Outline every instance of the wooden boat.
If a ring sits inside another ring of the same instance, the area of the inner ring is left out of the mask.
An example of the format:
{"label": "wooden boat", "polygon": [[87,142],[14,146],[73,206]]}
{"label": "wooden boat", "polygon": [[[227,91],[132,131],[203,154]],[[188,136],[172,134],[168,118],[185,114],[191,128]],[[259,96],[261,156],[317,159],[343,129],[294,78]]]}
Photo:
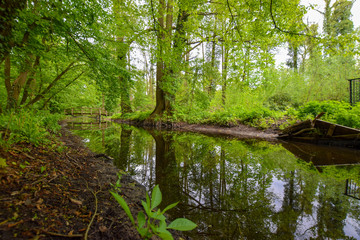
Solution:
{"label": "wooden boat", "polygon": [[355,148],[360,149],[360,130],[324,121],[318,119],[322,115],[318,115],[314,120],[308,120],[298,123],[287,128],[283,130],[283,133],[279,135],[279,138],[284,139],[289,139],[297,141],[306,142],[336,146]]}

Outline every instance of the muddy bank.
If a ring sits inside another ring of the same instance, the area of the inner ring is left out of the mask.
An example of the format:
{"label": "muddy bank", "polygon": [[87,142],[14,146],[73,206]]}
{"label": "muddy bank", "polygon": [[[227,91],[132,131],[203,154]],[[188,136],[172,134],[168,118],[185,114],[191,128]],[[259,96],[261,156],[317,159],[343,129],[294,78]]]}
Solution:
{"label": "muddy bank", "polygon": [[181,123],[162,122],[158,122],[134,121],[115,119],[114,122],[127,124],[145,128],[155,128],[161,130],[173,130],[185,132],[191,132],[214,136],[215,135],[219,136],[223,136],[241,139],[261,139],[271,141],[277,141],[280,131],[279,129],[273,128],[262,130],[257,129],[257,128],[244,125],[228,126],[224,126],[204,124],[191,124],[180,122]]}
{"label": "muddy bank", "polygon": [[[115,183],[117,179],[117,170],[108,159],[95,154],[85,147],[81,138],[73,135],[63,126],[59,140],[54,140],[50,149],[25,143],[17,144],[6,150],[0,148],[0,157],[6,160],[7,167],[0,168],[0,206],[2,210],[0,214],[0,239],[84,239],[86,235],[88,239],[141,239],[129,221],[125,213],[109,193],[112,188],[111,183]],[[128,176],[124,175],[121,179],[121,194],[128,203],[134,216],[142,209],[141,200],[145,199],[145,188],[136,182]]]}

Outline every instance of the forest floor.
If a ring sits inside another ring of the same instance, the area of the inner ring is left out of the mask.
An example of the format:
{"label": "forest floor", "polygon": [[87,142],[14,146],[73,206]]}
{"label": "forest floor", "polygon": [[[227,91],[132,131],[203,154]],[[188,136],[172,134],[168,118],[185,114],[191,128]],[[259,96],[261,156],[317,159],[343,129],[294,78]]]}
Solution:
{"label": "forest floor", "polygon": [[[116,184],[118,171],[106,156],[93,153],[85,146],[81,138],[72,134],[63,123],[61,131],[57,139],[53,139],[51,146],[36,146],[26,143],[20,143],[13,145],[6,150],[0,148],[0,183],[0,239],[67,239],[71,238],[90,239],[141,239],[126,215],[117,202],[112,197],[109,191],[113,189],[112,184]],[[246,126],[224,127],[208,125],[199,125],[179,123],[173,129],[214,135],[223,135],[239,138],[249,138],[276,139],[277,130],[269,130],[263,131]],[[121,194],[127,201],[133,215],[137,216],[138,211],[142,210],[141,201],[145,199],[145,188],[125,174],[121,178]],[[186,238],[175,232],[175,239]]]}

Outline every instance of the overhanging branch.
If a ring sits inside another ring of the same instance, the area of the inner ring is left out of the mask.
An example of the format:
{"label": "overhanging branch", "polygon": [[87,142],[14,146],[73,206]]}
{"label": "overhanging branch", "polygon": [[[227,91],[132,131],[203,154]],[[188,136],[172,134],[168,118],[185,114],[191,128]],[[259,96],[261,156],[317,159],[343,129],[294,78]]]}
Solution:
{"label": "overhanging branch", "polygon": [[301,33],[290,31],[284,30],[279,27],[278,26],[273,15],[273,0],[270,0],[270,13],[273,24],[275,29],[279,30],[281,32],[293,35],[301,36],[312,37],[310,38],[320,39],[320,38],[313,35],[312,35]]}

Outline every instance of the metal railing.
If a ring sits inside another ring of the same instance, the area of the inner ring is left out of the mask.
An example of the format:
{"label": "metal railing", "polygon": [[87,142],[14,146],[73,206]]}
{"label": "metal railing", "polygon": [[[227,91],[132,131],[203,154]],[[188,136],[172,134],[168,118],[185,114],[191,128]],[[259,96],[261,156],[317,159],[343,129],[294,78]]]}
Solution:
{"label": "metal railing", "polygon": [[360,102],[360,78],[355,78],[357,79],[348,79],[349,83],[350,99],[350,103],[351,105],[355,105],[358,102]]}
{"label": "metal railing", "polygon": [[353,198],[358,199],[360,200],[360,187],[354,180],[348,179],[346,181],[345,191],[345,195],[349,196]]}

